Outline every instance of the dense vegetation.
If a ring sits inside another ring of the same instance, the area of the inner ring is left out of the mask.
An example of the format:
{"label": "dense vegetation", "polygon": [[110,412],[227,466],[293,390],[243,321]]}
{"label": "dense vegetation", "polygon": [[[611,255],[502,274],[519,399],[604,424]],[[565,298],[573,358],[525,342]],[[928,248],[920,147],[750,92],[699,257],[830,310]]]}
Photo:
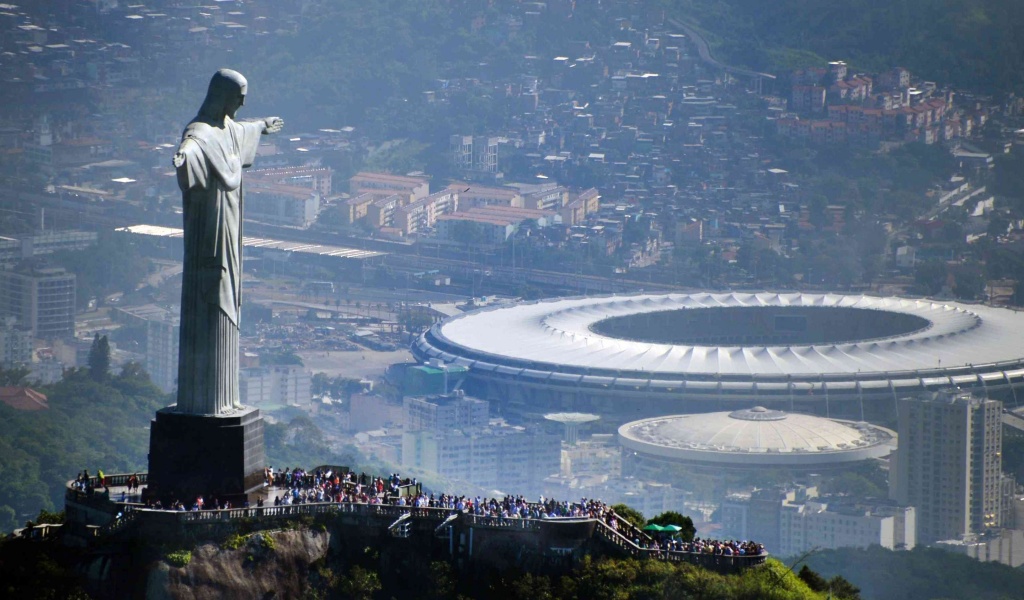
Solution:
{"label": "dense vegetation", "polygon": [[1024,42],[1018,34],[1024,24],[1024,3],[1001,0],[905,0],[899,2],[881,3],[869,0],[783,0],[767,3],[756,0],[725,0],[714,2],[662,0],[670,14],[698,24],[709,33],[719,59],[771,71],[821,64],[828,60],[845,60],[856,68],[875,72],[899,65],[924,78],[978,91],[1021,91],[1022,85],[1019,75],[1024,67]]}
{"label": "dense vegetation", "polygon": [[148,446],[148,424],[157,409],[168,403],[168,398],[150,382],[144,371],[136,365],[129,365],[120,374],[98,380],[91,376],[89,369],[70,370],[58,384],[37,388],[48,396],[49,410],[26,412],[0,405],[0,472],[5,483],[0,488],[0,531],[9,531],[35,517],[42,509],[53,511],[63,509],[64,484],[84,469],[93,474],[100,469],[107,473],[144,471]]}
{"label": "dense vegetation", "polygon": [[876,600],[933,600],[970,598],[976,600],[1007,600],[1019,598],[1024,587],[1024,572],[993,562],[981,563],[971,558],[940,550],[920,547],[910,552],[892,552],[876,546],[866,550],[844,549],[818,552],[806,559],[806,564],[823,575],[841,574],[861,589],[864,597]]}
{"label": "dense vegetation", "polygon": [[[36,388],[47,395],[50,409],[32,412],[18,411],[0,403],[0,473],[6,485],[0,486],[0,532],[10,531],[37,517],[41,511],[55,512],[63,509],[65,483],[86,468],[94,476],[101,468],[105,473],[146,472],[149,438],[149,424],[156,410],[174,401],[154,386],[142,368],[131,362],[115,376],[96,370],[104,361],[97,356],[94,368],[70,369],[58,384]],[[267,462],[281,467],[310,467],[321,464],[360,465],[362,460],[353,448],[340,453],[332,451],[321,430],[308,416],[301,414],[284,423],[268,423],[265,428]],[[0,371],[0,380],[13,385],[24,371]],[[101,346],[103,338],[98,338],[93,347]]]}
{"label": "dense vegetation", "polygon": [[859,589],[841,577],[827,579],[808,569],[798,575],[776,560],[770,559],[764,567],[747,570],[739,574],[724,575],[691,565],[654,560],[595,558],[586,555],[571,571],[549,565],[509,565],[501,560],[478,562],[462,567],[445,562],[392,556],[386,561],[371,547],[362,552],[345,556],[333,553],[314,565],[307,596],[315,599],[357,598],[361,599],[415,597],[443,600],[497,599],[502,600],[698,600],[819,600],[860,600]]}

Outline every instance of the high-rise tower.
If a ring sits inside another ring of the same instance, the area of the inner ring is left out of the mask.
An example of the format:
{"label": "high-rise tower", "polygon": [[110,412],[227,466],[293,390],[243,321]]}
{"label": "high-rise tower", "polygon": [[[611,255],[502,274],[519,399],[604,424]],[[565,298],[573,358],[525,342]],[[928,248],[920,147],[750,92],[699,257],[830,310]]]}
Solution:
{"label": "high-rise tower", "polygon": [[913,506],[917,509],[918,539],[923,544],[950,539],[1000,526],[1002,497],[1001,482],[1002,402],[955,391],[949,391],[903,399],[900,403],[898,452],[893,471],[890,476],[891,496],[901,504]]}

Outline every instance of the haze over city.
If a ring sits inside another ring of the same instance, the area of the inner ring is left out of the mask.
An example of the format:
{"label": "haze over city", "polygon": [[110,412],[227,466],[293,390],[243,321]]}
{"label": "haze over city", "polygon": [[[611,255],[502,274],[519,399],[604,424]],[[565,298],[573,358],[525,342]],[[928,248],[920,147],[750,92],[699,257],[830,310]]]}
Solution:
{"label": "haze over city", "polygon": [[622,0],[214,1],[196,4],[167,0],[35,0],[0,4],[0,489],[0,589],[5,597],[130,598],[809,598],[1015,598],[1024,584],[1024,395],[1024,105],[1019,31],[1024,9],[991,0],[873,3]]}

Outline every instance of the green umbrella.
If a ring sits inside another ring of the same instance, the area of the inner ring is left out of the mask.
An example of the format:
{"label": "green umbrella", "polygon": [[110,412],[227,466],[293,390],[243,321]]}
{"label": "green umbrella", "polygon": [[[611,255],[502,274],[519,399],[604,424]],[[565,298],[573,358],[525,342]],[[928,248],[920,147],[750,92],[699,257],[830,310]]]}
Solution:
{"label": "green umbrella", "polygon": [[665,531],[671,531],[675,533],[681,532],[683,528],[680,526],[672,524],[664,526],[663,526],[662,530]]}
{"label": "green umbrella", "polygon": [[651,523],[653,524],[649,524],[642,529],[645,531],[653,531],[662,532],[666,530],[659,525]]}

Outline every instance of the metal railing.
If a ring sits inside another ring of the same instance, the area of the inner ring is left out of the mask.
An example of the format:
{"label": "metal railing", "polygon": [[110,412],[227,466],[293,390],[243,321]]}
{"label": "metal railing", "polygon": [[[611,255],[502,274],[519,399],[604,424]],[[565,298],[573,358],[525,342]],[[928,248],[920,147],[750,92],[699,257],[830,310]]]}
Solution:
{"label": "metal railing", "polygon": [[638,545],[602,521],[597,520],[596,532],[603,539],[624,550],[632,556],[687,563],[718,570],[748,568],[764,564],[768,557],[767,552],[755,555],[726,555],[701,552],[681,551],[645,548]]}
{"label": "metal railing", "polygon": [[[177,523],[182,526],[252,520],[324,515],[351,514],[390,519],[391,524],[400,519],[406,523],[412,520],[426,520],[441,525],[461,521],[472,527],[536,532],[540,530],[543,523],[576,523],[594,521],[596,525],[594,534],[632,556],[688,563],[715,569],[741,569],[763,564],[768,557],[767,553],[755,555],[727,555],[648,548],[637,544],[634,539],[646,545],[652,542],[653,538],[616,514],[617,528],[612,528],[603,519],[584,517],[523,518],[481,515],[449,508],[407,506],[351,502],[325,502],[241,508],[189,511],[182,510],[152,509],[136,503],[112,501],[106,491],[82,492],[70,481],[66,491],[67,499],[82,504],[106,508],[114,517],[110,522],[96,529],[95,536],[100,537],[116,533],[149,517]],[[130,474],[106,475],[108,486],[125,486]],[[149,480],[145,473],[137,474],[141,486]],[[539,511],[543,505],[530,503],[531,508]],[[90,481],[95,487],[97,478],[91,476]]]}
{"label": "metal railing", "polygon": [[538,519],[505,517],[497,516],[478,515],[466,513],[459,518],[476,527],[485,527],[495,529],[515,530],[536,531],[540,530],[542,520]]}

